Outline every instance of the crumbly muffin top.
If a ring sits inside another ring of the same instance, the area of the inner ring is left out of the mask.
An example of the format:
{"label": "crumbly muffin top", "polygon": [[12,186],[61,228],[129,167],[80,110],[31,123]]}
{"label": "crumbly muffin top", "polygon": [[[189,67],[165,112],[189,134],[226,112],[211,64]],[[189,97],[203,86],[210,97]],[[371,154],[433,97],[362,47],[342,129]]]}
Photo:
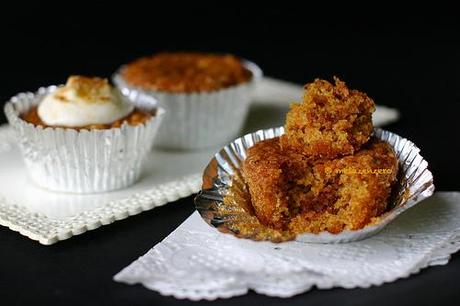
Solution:
{"label": "crumbly muffin top", "polygon": [[[111,96],[111,89],[107,79],[96,77],[91,77],[75,75],[69,77],[65,86],[66,91],[72,90],[76,96],[86,100],[90,103],[104,102],[110,100]],[[62,94],[58,96],[61,100],[65,102],[67,98]]]}
{"label": "crumbly muffin top", "polygon": [[202,53],[182,52],[175,53],[161,53],[141,58],[129,63],[123,70],[121,74],[124,79],[128,84],[152,90],[176,93],[208,92],[214,91],[247,82],[252,78],[252,72],[245,68],[240,59],[232,55],[222,55]]}
{"label": "crumbly muffin top", "polygon": [[313,158],[332,158],[345,155],[352,154],[368,141],[373,130],[372,119],[372,114],[375,110],[374,101],[364,93],[354,90],[348,89],[345,83],[334,77],[335,85],[323,80],[317,79],[312,83],[306,85],[302,103],[298,104],[292,104],[291,108],[286,117],[285,129],[286,133],[281,139],[281,143],[284,148],[290,148]]}

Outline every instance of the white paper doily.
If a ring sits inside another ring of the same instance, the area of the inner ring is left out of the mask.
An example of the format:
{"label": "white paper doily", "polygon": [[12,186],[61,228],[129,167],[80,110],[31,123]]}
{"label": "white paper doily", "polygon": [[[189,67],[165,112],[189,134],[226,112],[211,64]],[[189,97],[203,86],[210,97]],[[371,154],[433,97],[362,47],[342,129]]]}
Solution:
{"label": "white paper doily", "polygon": [[[7,227],[43,244],[48,245],[114,222],[181,198],[189,196],[200,191],[202,170],[206,164],[222,146],[199,151],[156,151],[151,154],[142,178],[139,182],[125,189],[107,193],[88,195],[73,195],[50,192],[33,186],[29,181],[11,129],[6,125],[2,125],[0,131],[0,224]],[[248,131],[282,124],[290,102],[301,99],[302,86],[270,78],[264,78],[257,89],[244,133]],[[378,106],[373,118],[375,125],[383,125],[397,120],[399,114],[396,110]]]}
{"label": "white paper doily", "polygon": [[447,264],[451,255],[460,249],[460,192],[439,192],[406,212],[377,235],[362,241],[336,245],[320,244],[310,244],[292,241],[278,244],[240,239],[228,234],[223,234],[206,224],[195,211],[184,223],[164,240],[115,276],[116,281],[132,284],[139,283],[150,289],[166,295],[194,300],[224,298],[245,294],[250,289],[269,296],[288,297],[310,290],[314,286],[323,289],[335,287],[351,288],[378,285],[411,275],[428,266]]}

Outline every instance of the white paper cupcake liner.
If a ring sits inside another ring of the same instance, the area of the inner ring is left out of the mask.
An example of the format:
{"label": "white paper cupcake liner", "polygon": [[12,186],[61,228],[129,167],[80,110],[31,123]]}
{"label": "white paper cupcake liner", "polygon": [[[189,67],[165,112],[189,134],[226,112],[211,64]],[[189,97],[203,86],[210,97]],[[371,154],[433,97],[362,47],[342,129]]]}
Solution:
{"label": "white paper cupcake liner", "polygon": [[[390,144],[394,150],[398,159],[400,167],[400,176],[394,190],[394,197],[390,205],[391,209],[382,215],[378,223],[366,226],[359,230],[345,230],[338,234],[332,234],[328,232],[322,232],[318,234],[306,233],[297,236],[296,240],[301,242],[316,243],[339,243],[355,241],[369,237],[377,233],[400,214],[433,194],[434,188],[432,173],[428,169],[428,163],[419,153],[420,151],[415,144],[408,140],[391,132],[380,129],[374,129],[374,136]],[[233,177],[241,176],[241,166],[246,157],[246,150],[258,142],[267,139],[275,138],[284,134],[284,127],[261,130],[248,134],[233,141],[214,156],[204,171],[202,189],[195,199],[196,208],[206,222],[224,233],[229,233],[241,238],[255,239],[257,232],[244,236],[234,230],[232,223],[235,219],[236,213],[240,215],[241,211],[226,210],[225,214],[221,213],[220,206],[225,205],[224,198],[230,190]]]}
{"label": "white paper cupcake liner", "polygon": [[155,146],[168,149],[199,149],[226,143],[235,138],[241,130],[247,116],[254,87],[262,76],[262,72],[256,64],[244,60],[245,67],[251,71],[253,76],[251,81],[228,88],[210,92],[185,94],[169,93],[143,89],[138,87],[132,86],[123,80],[121,73],[124,67],[120,68],[113,76],[113,82],[122,92],[134,101],[140,101],[154,96],[167,111],[162,125],[159,130]]}
{"label": "white paper cupcake liner", "polygon": [[[124,123],[120,128],[97,130],[79,130],[36,126],[23,120],[19,116],[40,102],[44,96],[55,90],[56,86],[41,88],[35,93],[21,93],[11,98],[5,105],[5,113],[10,124],[14,129],[30,176],[34,183],[44,188],[55,191],[78,193],[90,193],[103,192],[122,188],[132,184],[139,178],[145,157],[150,151],[164,113],[164,109],[158,107],[155,115],[145,123],[133,126]],[[154,107],[151,103],[150,108]]]}

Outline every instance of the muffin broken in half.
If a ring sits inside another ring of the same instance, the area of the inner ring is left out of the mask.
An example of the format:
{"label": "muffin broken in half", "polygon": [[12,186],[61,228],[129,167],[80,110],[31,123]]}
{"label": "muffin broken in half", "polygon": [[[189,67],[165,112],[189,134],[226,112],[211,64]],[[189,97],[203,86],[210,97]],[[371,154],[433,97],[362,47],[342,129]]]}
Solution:
{"label": "muffin broken in half", "polygon": [[261,223],[272,228],[283,230],[289,230],[295,233],[309,232],[316,233],[323,231],[337,233],[345,229],[357,230],[363,227],[386,210],[391,192],[391,188],[396,179],[398,168],[397,160],[393,150],[387,143],[373,139],[354,155],[346,156],[331,160],[313,163],[300,159],[298,154],[290,155],[289,151],[280,151],[279,138],[274,138],[256,144],[248,150],[248,156],[243,164],[242,171],[244,179],[249,188],[252,204],[255,214]]}

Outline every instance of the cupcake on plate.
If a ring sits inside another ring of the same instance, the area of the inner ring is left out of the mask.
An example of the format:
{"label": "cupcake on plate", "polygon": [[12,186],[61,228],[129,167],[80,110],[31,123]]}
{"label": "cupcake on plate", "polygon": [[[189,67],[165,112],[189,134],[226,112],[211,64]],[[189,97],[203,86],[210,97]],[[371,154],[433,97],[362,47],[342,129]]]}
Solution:
{"label": "cupcake on plate", "polygon": [[70,76],[65,86],[41,88],[35,93],[20,93],[9,100],[5,106],[5,113],[10,124],[16,132],[25,163],[31,178],[36,184],[49,190],[66,192],[83,193],[103,192],[122,188],[134,183],[139,178],[146,155],[150,151],[164,112],[162,108],[157,107],[155,100],[144,100],[142,104],[135,105],[111,86],[106,79],[77,76]]}
{"label": "cupcake on plate", "polygon": [[139,101],[153,97],[157,98],[159,102],[167,111],[164,122],[160,128],[155,146],[163,148],[174,149],[194,149],[203,148],[225,143],[237,136],[243,125],[249,109],[250,101],[255,84],[261,77],[262,73],[258,66],[248,61],[244,61],[232,55],[225,55],[185,52],[161,53],[138,59],[120,68],[113,76],[113,80],[123,93],[134,100]]}

